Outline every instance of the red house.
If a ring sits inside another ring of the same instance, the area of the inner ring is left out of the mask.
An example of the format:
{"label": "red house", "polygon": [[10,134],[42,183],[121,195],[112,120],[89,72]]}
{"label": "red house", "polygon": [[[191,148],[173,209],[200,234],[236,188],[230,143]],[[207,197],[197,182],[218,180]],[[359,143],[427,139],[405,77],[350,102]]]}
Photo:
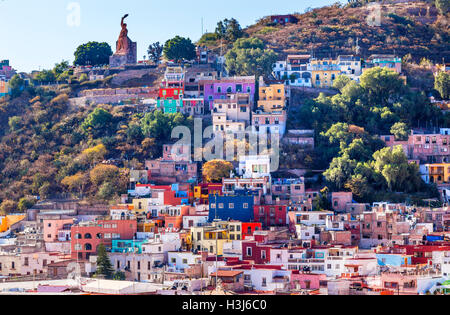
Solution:
{"label": "red house", "polygon": [[264,244],[267,240],[267,235],[255,235],[255,240],[247,241],[242,241],[242,256],[243,260],[247,260],[252,261],[256,264],[265,264],[270,262],[270,252],[271,246]]}
{"label": "red house", "polygon": [[278,226],[283,226],[287,224],[287,205],[254,205],[254,221],[262,223],[263,227]]}
{"label": "red house", "polygon": [[242,239],[245,240],[247,236],[253,236],[254,231],[258,231],[262,230],[262,225],[260,222],[244,223],[243,221],[242,226]]}
{"label": "red house", "polygon": [[129,240],[135,237],[137,230],[137,220],[99,220],[97,221],[89,222],[84,224],[74,225],[71,228],[71,255],[73,259],[89,259],[90,255],[96,255],[98,246],[102,242],[107,248],[111,247],[113,239],[118,239]]}
{"label": "red house", "polygon": [[429,264],[432,259],[432,252],[437,251],[450,251],[450,245],[443,246],[435,245],[405,245],[401,246],[396,246],[396,248],[401,248],[406,250],[406,255],[412,255],[411,261],[413,265],[420,264]]}
{"label": "red house", "polygon": [[159,98],[162,99],[172,99],[177,100],[181,98],[184,93],[184,89],[179,87],[175,88],[160,88],[159,93]]}

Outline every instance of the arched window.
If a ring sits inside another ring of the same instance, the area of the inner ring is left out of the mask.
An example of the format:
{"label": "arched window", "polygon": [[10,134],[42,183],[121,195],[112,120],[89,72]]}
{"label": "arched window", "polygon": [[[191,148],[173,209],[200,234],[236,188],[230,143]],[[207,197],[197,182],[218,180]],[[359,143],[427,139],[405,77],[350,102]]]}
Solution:
{"label": "arched window", "polygon": [[92,249],[92,245],[90,243],[86,243],[84,246],[84,249],[87,251],[91,251]]}
{"label": "arched window", "polygon": [[82,239],[82,235],[79,233],[75,234],[75,237],[73,238],[78,239]]}
{"label": "arched window", "polygon": [[75,244],[74,248],[77,252],[78,251],[82,250],[82,245],[80,244]]}
{"label": "arched window", "polygon": [[102,237],[101,233],[97,233],[96,236],[97,239],[101,239]]}
{"label": "arched window", "polygon": [[231,86],[227,88],[227,93],[232,93],[232,87]]}
{"label": "arched window", "polygon": [[92,239],[92,235],[90,233],[86,233],[84,236],[85,239]]}

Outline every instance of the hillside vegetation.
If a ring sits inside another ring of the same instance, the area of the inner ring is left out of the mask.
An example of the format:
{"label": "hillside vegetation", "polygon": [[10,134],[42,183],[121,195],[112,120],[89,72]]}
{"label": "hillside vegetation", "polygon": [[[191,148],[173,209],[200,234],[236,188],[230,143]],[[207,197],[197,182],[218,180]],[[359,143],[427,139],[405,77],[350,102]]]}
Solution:
{"label": "hillside vegetation", "polygon": [[[450,54],[450,37],[448,17],[441,15],[434,5],[425,1],[390,4],[381,4],[381,26],[370,26],[366,21],[371,11],[371,6],[354,7],[335,5],[314,9],[302,14],[293,14],[300,20],[295,24],[288,24],[284,26],[271,24],[270,17],[261,18],[256,24],[244,29],[245,36],[261,38],[268,48],[270,48],[281,55],[286,55],[290,53],[313,53],[317,58],[328,57],[335,57],[340,54],[352,54],[356,53],[357,40],[361,56],[367,57],[372,54],[385,53],[394,53],[400,56],[411,54],[414,60],[419,61],[424,57],[437,62],[442,62],[442,58]],[[220,42],[209,36],[209,40],[203,42],[213,49],[220,47]],[[231,48],[231,43],[224,42],[223,49]]]}

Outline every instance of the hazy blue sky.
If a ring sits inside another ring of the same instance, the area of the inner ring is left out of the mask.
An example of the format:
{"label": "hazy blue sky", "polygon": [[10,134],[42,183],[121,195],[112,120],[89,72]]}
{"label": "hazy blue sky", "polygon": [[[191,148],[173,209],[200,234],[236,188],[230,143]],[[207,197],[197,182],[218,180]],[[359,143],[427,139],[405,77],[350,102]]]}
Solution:
{"label": "hazy blue sky", "polygon": [[[318,7],[334,3],[337,0],[228,0],[224,1],[204,0],[173,0],[169,1],[135,0],[0,0],[0,59],[9,59],[13,67],[19,71],[29,71],[50,68],[57,62],[64,60],[73,61],[73,53],[78,45],[91,41],[107,41],[115,50],[115,43],[120,32],[120,18],[126,13],[131,14],[127,20],[130,38],[138,43],[138,59],[142,59],[149,44],[156,41],[164,42],[175,35],[190,37],[194,42],[201,37],[201,20],[203,16],[204,30],[213,31],[218,21],[226,18],[235,17],[243,27],[250,25],[263,16],[298,12],[303,13],[307,7]],[[77,25],[76,12],[77,6],[68,7],[73,3],[78,4],[80,11],[79,25]]]}

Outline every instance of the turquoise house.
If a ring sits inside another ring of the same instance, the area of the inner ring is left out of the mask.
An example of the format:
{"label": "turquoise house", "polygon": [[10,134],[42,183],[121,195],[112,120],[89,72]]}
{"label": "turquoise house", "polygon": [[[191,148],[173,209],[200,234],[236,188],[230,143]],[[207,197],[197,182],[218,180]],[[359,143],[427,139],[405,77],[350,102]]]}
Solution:
{"label": "turquoise house", "polygon": [[146,243],[148,241],[146,240],[112,240],[112,247],[111,252],[114,253],[132,253],[141,254],[142,252],[142,245]]}

